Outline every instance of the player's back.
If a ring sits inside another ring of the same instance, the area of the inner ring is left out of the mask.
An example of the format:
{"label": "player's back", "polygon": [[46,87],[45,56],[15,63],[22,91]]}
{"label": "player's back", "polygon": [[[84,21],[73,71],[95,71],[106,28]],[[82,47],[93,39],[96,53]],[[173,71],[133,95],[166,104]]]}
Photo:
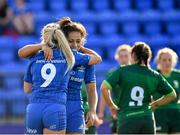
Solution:
{"label": "player's back", "polygon": [[138,65],[138,64],[128,66],[119,68],[117,71],[117,75],[119,76],[118,80],[120,88],[117,94],[119,95],[118,105],[120,109],[120,113],[125,113],[126,115],[127,116],[136,115],[136,113],[140,115],[151,114],[151,110],[149,104],[151,101],[151,94],[159,90],[160,84],[161,76],[155,71],[150,68]]}
{"label": "player's back", "polygon": [[69,71],[66,75],[65,73],[67,68],[67,65],[66,60],[62,52],[58,49],[53,49],[53,59],[49,61],[46,60],[45,61],[43,52],[41,52],[36,55],[32,58],[31,59],[31,65],[30,65],[32,77],[32,89],[31,102],[58,102],[65,103],[66,99],[66,92],[67,84],[69,80]]}

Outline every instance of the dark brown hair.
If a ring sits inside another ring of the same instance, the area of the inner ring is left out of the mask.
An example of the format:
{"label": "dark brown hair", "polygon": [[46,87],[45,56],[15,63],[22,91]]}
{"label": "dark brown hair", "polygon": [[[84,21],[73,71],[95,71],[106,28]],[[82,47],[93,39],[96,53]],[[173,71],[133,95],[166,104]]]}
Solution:
{"label": "dark brown hair", "polygon": [[85,38],[86,38],[87,34],[85,27],[81,24],[76,22],[70,21],[72,20],[68,17],[65,17],[61,19],[57,22],[59,24],[61,29],[67,38],[69,36],[67,35],[71,32],[80,32],[82,37]]}
{"label": "dark brown hair", "polygon": [[148,66],[149,66],[149,62],[152,56],[152,52],[150,48],[146,43],[142,42],[136,42],[132,48],[131,56],[133,54],[134,56],[132,57],[135,57],[135,61],[136,60],[138,64],[142,64],[144,62],[145,65]]}

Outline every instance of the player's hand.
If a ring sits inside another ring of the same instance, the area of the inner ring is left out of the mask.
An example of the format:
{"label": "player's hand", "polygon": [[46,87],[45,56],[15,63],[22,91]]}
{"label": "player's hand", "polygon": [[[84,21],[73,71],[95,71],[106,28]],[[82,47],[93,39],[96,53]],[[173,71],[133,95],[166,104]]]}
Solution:
{"label": "player's hand", "polygon": [[154,111],[158,106],[157,102],[152,102],[150,105],[151,109]]}
{"label": "player's hand", "polygon": [[103,125],[103,119],[99,118],[96,114],[95,119],[95,123],[94,123],[96,127],[99,127],[102,123]]}
{"label": "player's hand", "polygon": [[104,114],[102,113],[98,113],[98,118],[103,119],[104,119]]}
{"label": "player's hand", "polygon": [[96,116],[96,113],[91,111],[89,111],[86,116],[86,128],[88,128],[94,125],[95,120]]}
{"label": "player's hand", "polygon": [[78,49],[83,52],[83,51],[85,47],[82,45],[81,46],[80,45]]}
{"label": "player's hand", "polygon": [[178,104],[180,104],[180,100],[178,100]]}
{"label": "player's hand", "polygon": [[42,48],[42,49],[44,52],[44,56],[46,60],[51,60],[53,57],[53,50],[49,47],[47,45],[43,45]]}
{"label": "player's hand", "polygon": [[114,119],[117,119],[117,116],[119,108],[114,104],[110,106],[110,108],[111,114]]}

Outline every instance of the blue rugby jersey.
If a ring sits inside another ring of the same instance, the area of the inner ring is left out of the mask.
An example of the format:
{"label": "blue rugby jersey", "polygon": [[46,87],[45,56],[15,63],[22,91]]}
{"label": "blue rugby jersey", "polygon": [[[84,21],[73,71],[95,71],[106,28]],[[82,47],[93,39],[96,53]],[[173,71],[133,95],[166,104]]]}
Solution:
{"label": "blue rugby jersey", "polygon": [[80,65],[75,65],[70,74],[70,79],[68,85],[68,92],[67,96],[68,100],[80,100],[82,99],[81,96],[82,83],[83,81],[84,80],[86,84],[96,82],[95,70],[95,66],[93,65],[84,65],[86,66]]}
{"label": "blue rugby jersey", "polygon": [[58,49],[53,49],[53,59],[50,61],[45,60],[44,58],[44,54],[42,51],[40,52],[36,55],[30,58],[30,62],[26,73],[24,77],[24,81],[28,82],[32,84],[32,93],[30,99],[30,103],[44,102],[47,103],[51,102],[62,103],[66,103],[66,99],[67,97],[66,93],[67,85],[69,80],[70,74],[70,70],[65,76],[66,67],[67,69],[67,64],[64,56],[62,52]]}

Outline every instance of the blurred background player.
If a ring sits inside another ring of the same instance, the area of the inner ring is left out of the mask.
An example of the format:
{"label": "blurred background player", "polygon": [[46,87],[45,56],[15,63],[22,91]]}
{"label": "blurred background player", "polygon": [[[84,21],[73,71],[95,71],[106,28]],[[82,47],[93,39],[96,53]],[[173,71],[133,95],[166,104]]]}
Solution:
{"label": "blurred background player", "polygon": [[[119,46],[116,50],[115,54],[115,58],[114,56],[115,59],[118,63],[118,67],[116,68],[111,69],[108,74],[107,76],[110,76],[113,71],[114,71],[121,66],[121,67],[123,66],[130,65],[131,61],[131,46],[126,44],[122,44],[124,45],[119,45]],[[103,98],[102,96],[99,104],[98,116],[102,119],[104,118],[104,113],[106,106],[105,100]],[[113,134],[117,133],[117,127],[118,129],[117,123],[117,119],[113,119],[112,117],[111,128],[111,130]],[[116,95],[111,95],[113,96],[113,100],[116,104],[116,101],[114,100],[118,99],[118,95],[114,94]],[[118,91],[119,90],[119,86],[117,85],[114,89],[114,91]]]}
{"label": "blurred background player", "polygon": [[[162,74],[165,79],[169,82],[176,91],[177,96],[178,97],[169,103],[160,107],[155,110],[156,128],[157,133],[164,134],[180,134],[180,106],[179,102],[180,86],[180,71],[174,68],[176,65],[178,60],[178,56],[177,55],[172,49],[168,48],[164,48],[159,50],[156,57],[157,67],[158,72]],[[159,96],[160,95],[156,94],[154,96],[155,101],[158,97],[159,99]]]}
{"label": "blurred background player", "polygon": [[[148,134],[155,134],[155,122],[153,114],[152,109],[154,109],[158,106],[160,106],[169,102],[176,98],[176,94],[175,91],[167,81],[157,72],[153,70],[149,67],[149,60],[150,62],[152,52],[149,46],[142,42],[136,42],[132,48],[131,57],[131,61],[132,65],[121,67],[114,71],[102,84],[101,88],[102,94],[107,104],[110,108],[111,113],[113,117],[118,117],[118,134],[137,134],[141,133]],[[117,107],[112,100],[110,94],[110,90],[119,95],[118,100]],[[151,103],[151,95],[156,92],[161,93],[162,97]],[[119,84],[119,90],[115,92],[113,88],[117,86]]]}
{"label": "blurred background player", "polygon": [[75,60],[72,52],[65,37],[62,32],[58,28],[58,24],[52,23],[45,26],[42,31],[42,37],[43,43],[54,49],[53,50],[53,59],[50,61],[45,61],[43,52],[40,52],[36,55],[30,58],[30,63],[27,69],[24,80],[24,91],[27,93],[31,93],[30,103],[28,105],[26,109],[26,127],[25,132],[28,134],[65,134],[66,124],[66,98],[67,100],[66,89],[70,75],[70,71],[74,64]]}
{"label": "blurred background player", "polygon": [[12,10],[9,6],[7,0],[1,0],[0,3],[0,35],[15,35],[17,34],[15,28],[13,21],[13,17],[14,18]]}
{"label": "blurred background player", "polygon": [[25,0],[15,0],[15,4],[13,8],[14,19],[13,20],[14,24],[16,29],[19,34],[33,34],[34,30],[34,18],[32,12],[30,10],[30,6],[29,8]]}

